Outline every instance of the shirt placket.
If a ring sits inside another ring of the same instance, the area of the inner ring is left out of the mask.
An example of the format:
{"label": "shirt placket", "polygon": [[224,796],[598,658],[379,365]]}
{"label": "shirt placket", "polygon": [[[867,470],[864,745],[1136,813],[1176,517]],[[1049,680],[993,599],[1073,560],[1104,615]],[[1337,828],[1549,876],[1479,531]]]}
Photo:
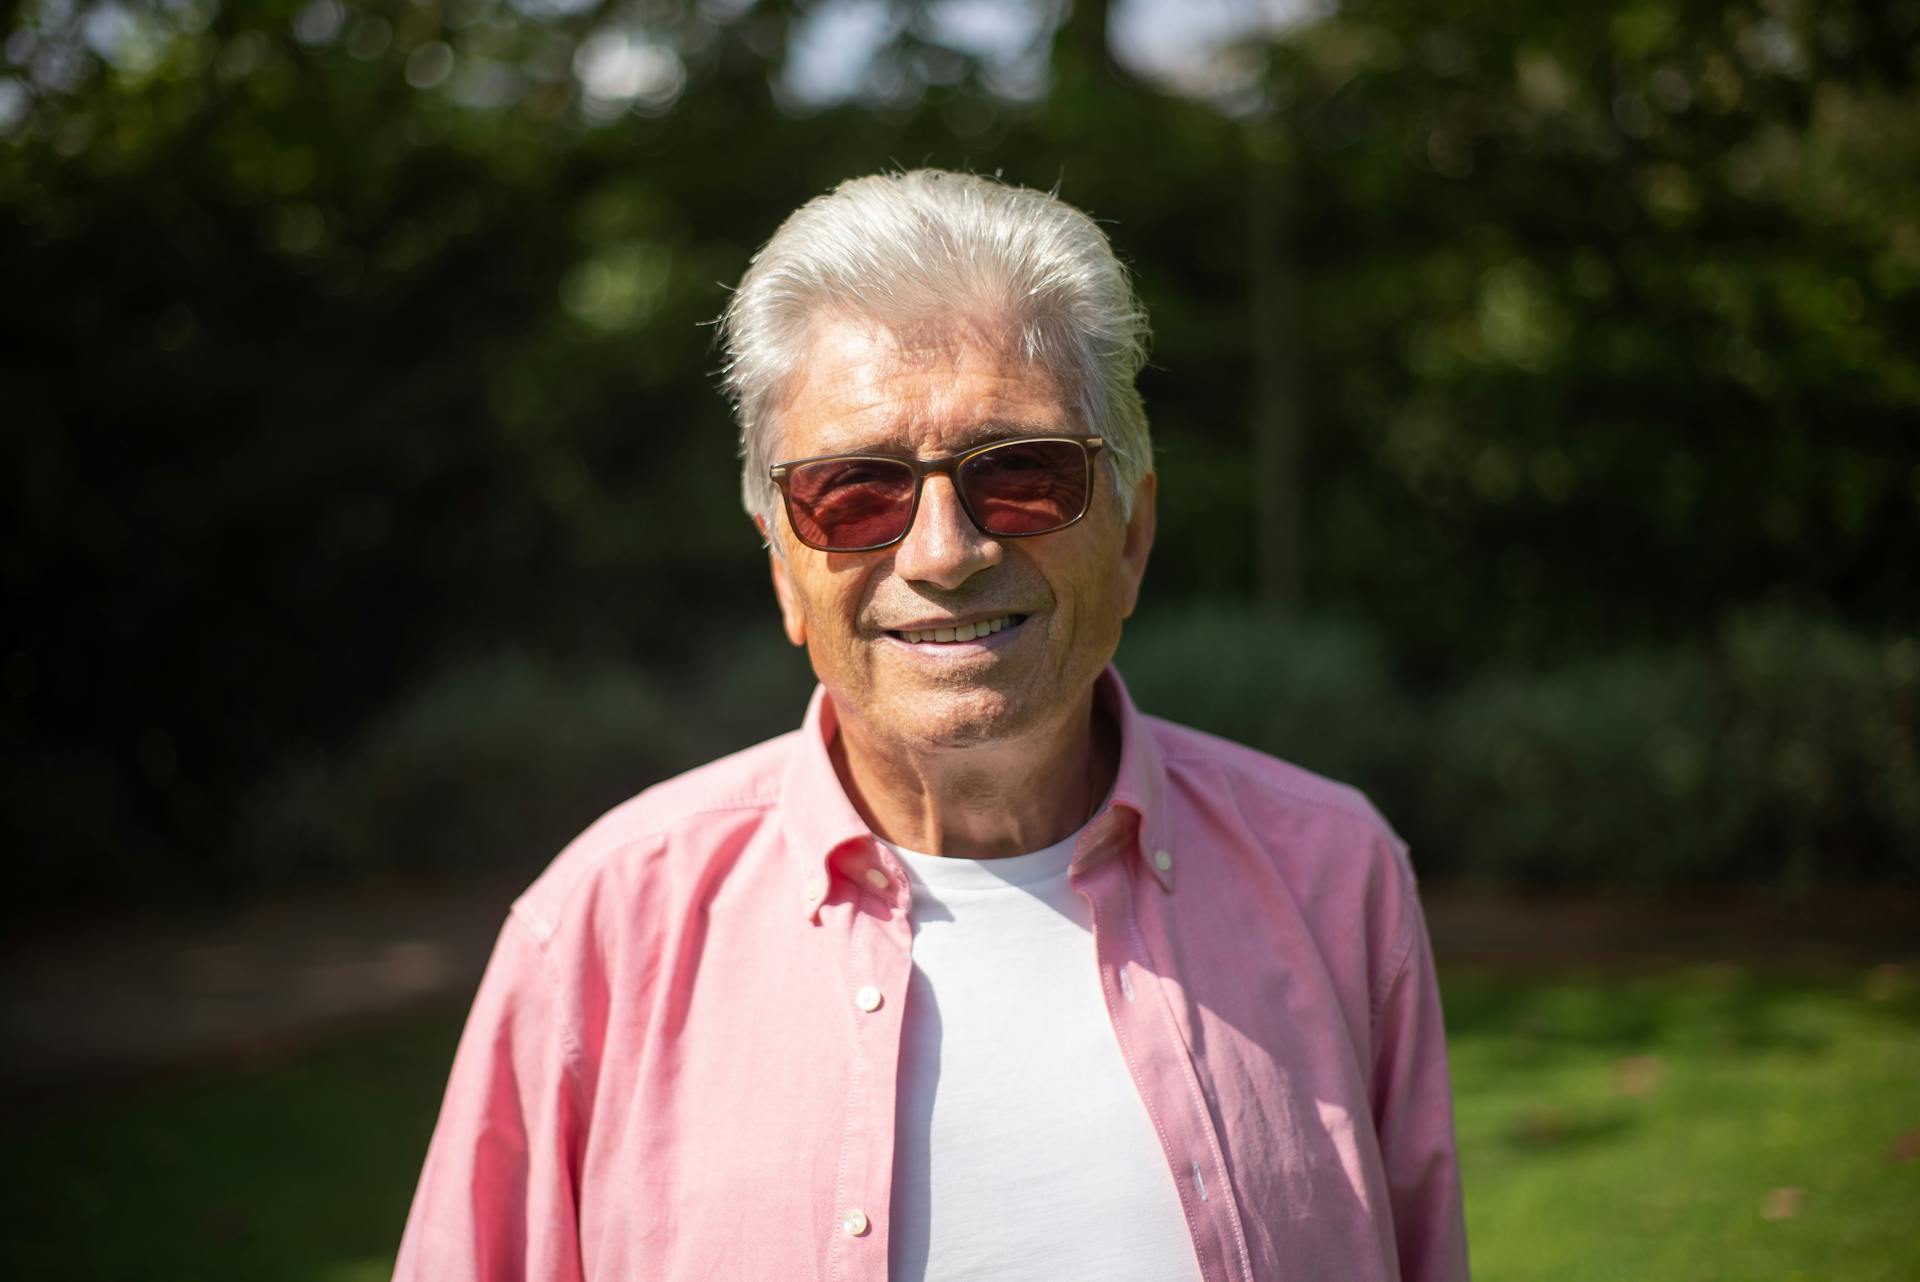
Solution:
{"label": "shirt placket", "polygon": [[[1136,921],[1135,894],[1173,894],[1148,877],[1131,878],[1130,866],[1139,856],[1128,851],[1078,875],[1075,885],[1090,904],[1101,989],[1124,1061],[1150,1117],[1177,1188],[1203,1282],[1252,1282],[1251,1265],[1236,1199],[1198,1073],[1177,1025],[1167,986],[1155,970]],[[1172,854],[1158,850],[1153,857],[1170,862]]]}
{"label": "shirt placket", "polygon": [[847,913],[845,994],[852,1030],[842,1146],[836,1170],[834,1220],[826,1275],[835,1282],[885,1282],[887,1276],[897,1081],[904,1013],[911,973],[910,899],[904,874],[878,843],[862,842],[845,847],[832,861],[845,901],[835,906]]}

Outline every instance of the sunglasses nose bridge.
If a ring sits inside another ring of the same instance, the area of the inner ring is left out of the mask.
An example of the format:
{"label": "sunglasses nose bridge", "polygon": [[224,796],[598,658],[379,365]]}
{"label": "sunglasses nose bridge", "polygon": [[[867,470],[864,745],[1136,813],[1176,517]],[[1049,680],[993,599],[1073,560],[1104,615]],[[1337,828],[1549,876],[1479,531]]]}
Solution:
{"label": "sunglasses nose bridge", "polygon": [[924,474],[919,500],[912,524],[895,547],[894,569],[902,578],[955,588],[980,570],[1001,560],[1002,552],[998,539],[981,529],[959,493],[950,469]]}
{"label": "sunglasses nose bridge", "polygon": [[[937,459],[914,459],[913,466],[916,474],[915,485],[913,527],[920,524],[926,509],[930,483],[937,478],[944,481],[946,501],[939,506],[956,510],[976,532],[983,536],[988,534],[974,519],[970,505],[961,492],[960,458],[948,457]],[[913,534],[910,526],[906,536]]]}
{"label": "sunglasses nose bridge", "polygon": [[960,491],[957,473],[950,462],[930,466],[921,471],[918,481],[919,490],[913,526],[917,527],[929,519],[951,520],[957,516],[967,524],[971,530],[977,530]]}

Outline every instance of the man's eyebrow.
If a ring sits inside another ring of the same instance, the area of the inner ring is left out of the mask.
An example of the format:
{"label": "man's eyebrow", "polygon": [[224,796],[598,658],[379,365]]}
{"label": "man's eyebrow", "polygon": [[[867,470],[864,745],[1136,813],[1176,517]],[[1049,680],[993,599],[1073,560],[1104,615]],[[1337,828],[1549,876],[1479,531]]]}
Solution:
{"label": "man's eyebrow", "polygon": [[[954,431],[951,449],[944,452],[956,454],[1002,440],[1030,436],[1070,436],[1079,434],[1073,426],[1032,420],[1014,419],[988,419]],[[827,457],[843,454],[880,454],[910,457],[915,453],[900,441],[860,444],[857,433],[849,433],[844,441],[828,440],[814,457]]]}
{"label": "man's eyebrow", "polygon": [[1072,435],[1070,428],[1061,425],[1034,421],[994,419],[978,423],[960,431],[956,439],[957,450],[962,451],[999,440],[1028,436]]}

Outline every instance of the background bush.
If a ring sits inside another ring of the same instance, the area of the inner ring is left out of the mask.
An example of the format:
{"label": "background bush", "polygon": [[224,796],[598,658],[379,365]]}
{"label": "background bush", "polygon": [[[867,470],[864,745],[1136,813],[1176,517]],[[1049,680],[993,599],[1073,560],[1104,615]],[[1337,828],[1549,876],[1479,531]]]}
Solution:
{"label": "background bush", "polygon": [[1743,851],[1740,842],[1750,829],[1752,799],[1715,745],[1720,721],[1709,667],[1703,655],[1682,650],[1610,657],[1531,674],[1498,673],[1475,682],[1435,706],[1431,754],[1424,762],[1422,821],[1433,829],[1447,870],[1482,878],[1537,883],[1652,883],[1693,880],[1732,873],[1742,861],[1768,864],[1767,851]]}
{"label": "background bush", "polygon": [[474,873],[519,868],[556,851],[588,818],[643,787],[689,757],[693,736],[652,682],[636,671],[600,665],[568,668],[515,655],[453,666],[396,703],[340,754],[300,765],[263,788],[238,847],[255,861],[248,874],[267,882],[322,873]]}
{"label": "background bush", "polygon": [[[1875,641],[1826,620],[1777,609],[1744,616],[1700,642],[1514,672],[1498,666],[1454,689],[1421,696],[1395,674],[1382,638],[1354,621],[1286,616],[1216,603],[1147,613],[1130,625],[1117,661],[1140,707],[1278,755],[1366,791],[1414,848],[1422,874],[1540,886],[1861,883],[1920,884],[1920,756],[1916,756],[1915,703],[1920,651],[1910,639]],[[534,873],[593,816],[658,779],[797,726],[813,677],[771,622],[738,635],[702,663],[660,670],[504,656],[457,663],[399,701],[342,751],[279,774],[254,794],[231,845],[250,857],[230,878],[245,886],[337,875]]]}
{"label": "background bush", "polygon": [[1774,849],[1785,863],[1772,871],[1803,881],[1920,880],[1920,647],[1911,636],[1876,641],[1826,620],[1774,611],[1738,618],[1724,631],[1718,653],[1726,712],[1715,749],[1752,793],[1752,843]]}
{"label": "background bush", "polygon": [[1143,710],[1255,747],[1363,789],[1389,817],[1407,815],[1425,748],[1425,724],[1419,708],[1397,686],[1381,636],[1359,623],[1215,602],[1187,608],[1148,610],[1128,624],[1117,662],[1136,702]]}
{"label": "background bush", "polygon": [[736,640],[701,671],[656,673],[601,663],[569,665],[517,654],[457,662],[394,704],[339,754],[311,759],[269,781],[253,797],[233,846],[250,860],[235,879],[251,885],[373,874],[448,876],[537,871],[595,816],[664,777],[798,724],[809,687],[805,665],[771,630]]}
{"label": "background bush", "polygon": [[1735,618],[1714,639],[1668,649],[1577,662],[1527,675],[1496,671],[1437,702],[1424,770],[1427,787],[1419,818],[1435,834],[1442,869],[1478,877],[1540,883],[1920,882],[1920,777],[1915,750],[1916,647],[1910,637],[1878,642],[1824,620],[1776,610]]}

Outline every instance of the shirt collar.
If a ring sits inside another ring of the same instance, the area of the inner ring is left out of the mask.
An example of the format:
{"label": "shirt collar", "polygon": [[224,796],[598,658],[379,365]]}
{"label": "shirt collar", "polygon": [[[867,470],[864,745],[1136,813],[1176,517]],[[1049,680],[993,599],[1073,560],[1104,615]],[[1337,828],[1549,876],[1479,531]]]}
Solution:
{"label": "shirt collar", "polygon": [[1173,890],[1173,872],[1167,837],[1166,777],[1147,718],[1137,710],[1116,668],[1109,664],[1096,685],[1096,697],[1104,701],[1121,733],[1121,755],[1109,804],[1091,822],[1082,837],[1074,864],[1075,873],[1085,872],[1117,854],[1130,852],[1142,860],[1164,890]]}
{"label": "shirt collar", "polygon": [[[848,799],[832,762],[829,746],[837,729],[836,712],[824,686],[815,686],[796,747],[789,758],[782,783],[781,811],[794,845],[799,882],[796,899],[808,917],[815,916],[831,892],[834,875],[858,877],[884,858],[873,833]],[[1121,734],[1121,754],[1113,789],[1105,807],[1083,829],[1071,869],[1076,877],[1120,854],[1134,853],[1165,890],[1172,890],[1173,875],[1165,837],[1165,775],[1153,745],[1150,728],[1133,703],[1116,669],[1110,665],[1096,682],[1096,697],[1103,701]]]}

